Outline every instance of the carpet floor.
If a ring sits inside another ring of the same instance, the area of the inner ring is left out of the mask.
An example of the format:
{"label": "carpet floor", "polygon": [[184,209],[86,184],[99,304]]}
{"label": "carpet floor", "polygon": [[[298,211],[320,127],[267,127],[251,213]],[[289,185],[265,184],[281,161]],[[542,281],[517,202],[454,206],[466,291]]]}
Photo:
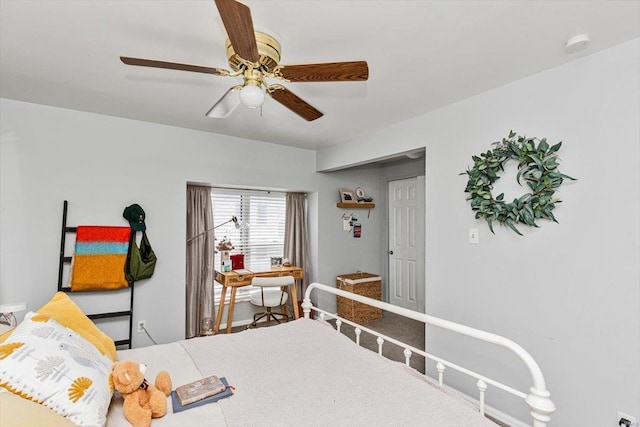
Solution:
{"label": "carpet floor", "polygon": [[[362,326],[393,338],[401,342],[412,346],[420,350],[424,350],[425,344],[425,332],[424,323],[406,318],[390,312],[383,312],[382,318],[363,324]],[[382,353],[388,359],[400,362],[405,363],[404,349],[396,344],[389,342],[383,342]],[[377,353],[378,349],[377,336],[362,331],[360,335],[360,345]],[[425,373],[425,360],[423,356],[413,353],[410,359],[410,366],[421,373]],[[356,340],[355,329],[350,325],[343,323],[341,326],[341,332],[354,341]],[[330,321],[330,323],[335,325],[335,321]]]}

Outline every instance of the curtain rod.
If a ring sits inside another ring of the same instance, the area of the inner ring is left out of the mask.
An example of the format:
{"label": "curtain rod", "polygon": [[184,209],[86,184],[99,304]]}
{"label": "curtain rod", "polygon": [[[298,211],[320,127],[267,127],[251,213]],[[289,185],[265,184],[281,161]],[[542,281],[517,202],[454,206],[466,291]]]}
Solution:
{"label": "curtain rod", "polygon": [[276,190],[268,190],[251,188],[229,187],[214,186],[210,186],[210,188],[215,189],[227,190],[234,191],[249,191],[260,192],[269,194],[273,192],[273,193],[277,193],[286,194],[287,192],[288,191]]}
{"label": "curtain rod", "polygon": [[298,193],[307,195],[310,193],[307,191],[298,191],[276,190],[269,190],[252,188],[236,187],[226,187],[218,185],[213,185],[198,183],[192,183],[188,182],[187,185],[190,186],[196,186],[208,188],[213,189],[245,191],[263,192],[268,194],[273,192],[274,193],[279,193],[283,194],[292,193]]}

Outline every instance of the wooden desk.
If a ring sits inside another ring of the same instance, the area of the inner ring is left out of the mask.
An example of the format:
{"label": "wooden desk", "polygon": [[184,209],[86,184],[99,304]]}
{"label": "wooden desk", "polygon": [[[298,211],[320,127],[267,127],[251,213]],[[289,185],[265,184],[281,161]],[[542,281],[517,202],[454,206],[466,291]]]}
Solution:
{"label": "wooden desk", "polygon": [[[231,293],[227,319],[227,325],[226,332],[230,334],[232,325],[236,292],[238,288],[250,285],[252,281],[253,277],[269,277],[292,276],[297,280],[303,279],[304,275],[304,268],[292,266],[290,267],[273,267],[269,270],[263,271],[253,271],[249,274],[240,275],[234,271],[224,272],[215,271],[215,280],[222,285],[222,289],[214,331],[214,333],[218,333],[221,322],[225,304],[225,299],[227,288],[231,288]],[[299,319],[299,314],[297,294],[297,288],[294,282],[290,290],[295,319]]]}

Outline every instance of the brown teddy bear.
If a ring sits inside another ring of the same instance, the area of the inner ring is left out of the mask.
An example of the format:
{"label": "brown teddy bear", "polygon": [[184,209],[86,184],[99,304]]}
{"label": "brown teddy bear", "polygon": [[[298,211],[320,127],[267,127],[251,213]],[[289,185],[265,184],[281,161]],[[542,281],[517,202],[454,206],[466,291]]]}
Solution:
{"label": "brown teddy bear", "polygon": [[167,409],[167,396],[171,393],[172,383],[168,372],[160,371],[156,377],[155,385],[149,384],[143,376],[147,366],[131,361],[118,361],[113,364],[112,378],[115,389],[121,394],[124,400],[123,408],[125,417],[135,427],[150,427],[151,419],[165,416]]}

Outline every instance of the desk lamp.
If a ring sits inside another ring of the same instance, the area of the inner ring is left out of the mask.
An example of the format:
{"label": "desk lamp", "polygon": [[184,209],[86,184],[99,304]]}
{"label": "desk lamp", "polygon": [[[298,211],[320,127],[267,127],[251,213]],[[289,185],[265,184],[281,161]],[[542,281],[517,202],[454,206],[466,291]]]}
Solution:
{"label": "desk lamp", "polygon": [[236,216],[232,216],[232,218],[220,224],[206,230],[186,240],[187,243],[191,242],[199,237],[204,235],[211,231],[231,222],[233,222],[235,226],[236,229],[240,229],[247,228],[248,224],[243,221],[239,221],[237,217]]}

